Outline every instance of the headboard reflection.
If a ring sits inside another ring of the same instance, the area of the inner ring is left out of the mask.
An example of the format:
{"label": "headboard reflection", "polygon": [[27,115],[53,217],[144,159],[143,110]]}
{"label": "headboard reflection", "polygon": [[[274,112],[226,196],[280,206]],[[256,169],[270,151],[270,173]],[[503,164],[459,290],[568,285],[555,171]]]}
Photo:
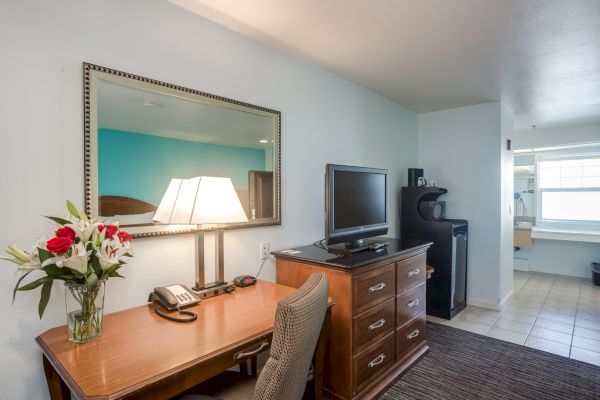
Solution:
{"label": "headboard reflection", "polygon": [[102,217],[111,217],[117,215],[123,215],[142,214],[150,212],[155,212],[157,207],[144,201],[127,197],[117,196],[99,196],[99,212]]}

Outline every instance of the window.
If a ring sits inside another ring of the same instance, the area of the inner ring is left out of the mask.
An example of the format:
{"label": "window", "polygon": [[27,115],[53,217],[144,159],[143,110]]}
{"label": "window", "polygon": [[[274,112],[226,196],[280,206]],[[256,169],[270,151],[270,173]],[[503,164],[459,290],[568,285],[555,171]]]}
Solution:
{"label": "window", "polygon": [[561,158],[543,158],[538,160],[540,203],[541,219],[546,221],[583,222],[600,222],[600,155],[592,156],[573,156]]}

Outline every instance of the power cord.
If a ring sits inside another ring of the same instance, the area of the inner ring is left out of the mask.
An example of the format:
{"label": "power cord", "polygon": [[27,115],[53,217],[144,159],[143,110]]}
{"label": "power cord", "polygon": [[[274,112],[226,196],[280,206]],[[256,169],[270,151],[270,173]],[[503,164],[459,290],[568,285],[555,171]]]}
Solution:
{"label": "power cord", "polygon": [[326,246],[324,245],[325,239],[321,239],[313,243],[313,246],[318,247],[324,250],[328,250]]}
{"label": "power cord", "polygon": [[258,277],[265,263],[268,258],[264,258],[256,275],[255,276],[256,279],[258,279]]}

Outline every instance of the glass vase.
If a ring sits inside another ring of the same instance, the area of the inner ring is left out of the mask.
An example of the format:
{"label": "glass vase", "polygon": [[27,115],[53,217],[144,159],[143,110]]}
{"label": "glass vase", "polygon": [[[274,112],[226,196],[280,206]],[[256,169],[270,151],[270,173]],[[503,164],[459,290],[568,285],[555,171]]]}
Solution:
{"label": "glass vase", "polygon": [[77,343],[85,343],[101,335],[104,303],[105,279],[88,284],[81,284],[65,282],[65,296],[69,341]]}

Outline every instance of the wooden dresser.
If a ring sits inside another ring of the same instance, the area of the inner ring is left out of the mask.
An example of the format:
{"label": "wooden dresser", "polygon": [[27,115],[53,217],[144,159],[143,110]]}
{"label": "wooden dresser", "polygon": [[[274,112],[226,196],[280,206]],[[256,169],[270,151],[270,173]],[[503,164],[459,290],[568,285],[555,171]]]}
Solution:
{"label": "wooden dresser", "polygon": [[332,310],[325,366],[324,387],[326,397],[336,399],[367,399],[376,398],[388,388],[403,374],[428,352],[425,329],[426,279],[426,251],[432,243],[383,238],[388,244],[387,248],[379,251],[367,251],[348,256],[334,255],[317,246],[306,246],[272,253],[276,258],[276,283],[299,288],[311,274],[317,272],[327,272],[329,280],[329,295],[335,304]]}

